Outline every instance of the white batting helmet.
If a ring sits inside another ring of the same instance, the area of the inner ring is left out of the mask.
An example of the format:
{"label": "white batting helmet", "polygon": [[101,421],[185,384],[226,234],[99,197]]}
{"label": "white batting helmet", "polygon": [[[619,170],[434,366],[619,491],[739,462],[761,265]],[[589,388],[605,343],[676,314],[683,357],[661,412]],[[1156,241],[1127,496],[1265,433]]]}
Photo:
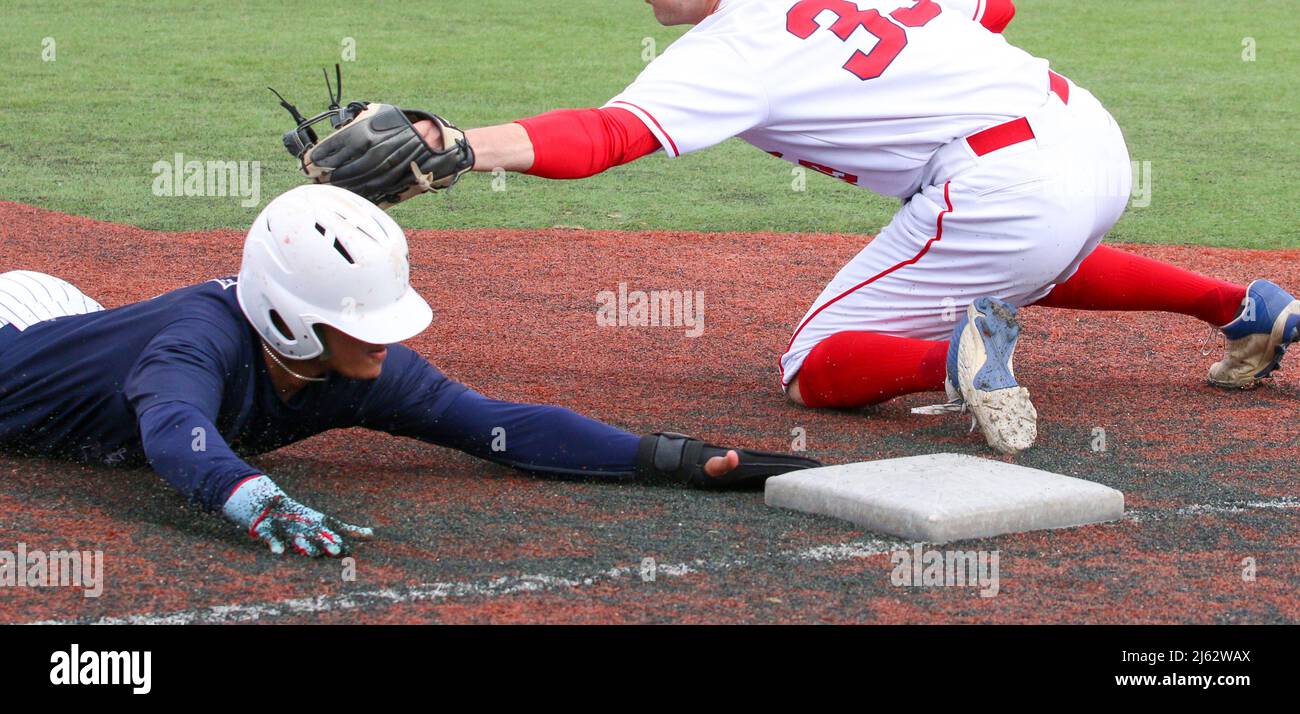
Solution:
{"label": "white batting helmet", "polygon": [[433,319],[430,307],[410,286],[407,242],[401,228],[388,214],[358,194],[333,186],[312,184],[296,187],[273,199],[261,212],[247,234],[237,289],[238,302],[248,320],[275,351],[292,359],[310,359],[321,355],[325,348],[314,327],[323,323],[370,344],[391,344],[411,338],[425,329]]}

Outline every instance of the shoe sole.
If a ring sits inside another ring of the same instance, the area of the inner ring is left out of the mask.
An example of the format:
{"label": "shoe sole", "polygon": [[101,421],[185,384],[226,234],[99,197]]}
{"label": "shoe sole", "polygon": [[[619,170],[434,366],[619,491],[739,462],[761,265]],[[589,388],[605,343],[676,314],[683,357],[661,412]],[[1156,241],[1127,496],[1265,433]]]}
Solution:
{"label": "shoe sole", "polygon": [[968,310],[968,321],[962,332],[958,350],[958,386],[962,397],[990,447],[1004,454],[1015,454],[1030,447],[1037,437],[1037,413],[1030,399],[1028,390],[1018,384],[1012,372],[1013,355],[1020,330],[1014,307],[1000,300],[984,297],[976,300]]}

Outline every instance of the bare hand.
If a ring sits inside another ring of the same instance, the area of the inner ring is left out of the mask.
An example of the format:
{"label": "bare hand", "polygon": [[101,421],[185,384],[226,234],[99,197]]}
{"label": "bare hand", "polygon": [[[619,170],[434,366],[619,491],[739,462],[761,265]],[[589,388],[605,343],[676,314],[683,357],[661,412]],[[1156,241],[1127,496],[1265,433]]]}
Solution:
{"label": "bare hand", "polygon": [[441,130],[432,121],[425,119],[415,121],[413,125],[418,134],[422,137],[432,150],[436,152],[444,150]]}
{"label": "bare hand", "polygon": [[738,453],[734,450],[729,450],[725,457],[717,456],[710,458],[706,463],[704,467],[705,473],[711,477],[718,478],[737,468],[740,464]]}

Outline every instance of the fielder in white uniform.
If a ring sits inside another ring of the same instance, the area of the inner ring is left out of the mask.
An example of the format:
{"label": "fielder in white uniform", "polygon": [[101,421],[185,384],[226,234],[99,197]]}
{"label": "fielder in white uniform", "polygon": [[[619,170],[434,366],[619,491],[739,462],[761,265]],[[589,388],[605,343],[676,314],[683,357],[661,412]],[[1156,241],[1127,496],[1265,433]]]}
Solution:
{"label": "fielder in white uniform", "polygon": [[[929,2],[813,0],[798,3],[731,0],[680,39],[607,106],[627,106],[644,119],[671,157],[701,149],[735,136],[775,156],[905,202],[890,224],[833,279],[799,324],[780,366],[788,387],[811,349],[825,338],[846,329],[929,339],[945,338],[953,329],[953,301],[963,308],[978,296],[995,295],[1016,305],[1032,304],[1069,276],[1123,212],[1130,187],[1108,177],[1131,177],[1129,159],[1119,127],[1091,94],[1062,80],[1070,103],[1051,89],[1048,65],[970,21],[976,2]],[[961,140],[1010,118],[1028,117],[1034,139],[983,158]],[[1118,184],[1114,191],[1081,193],[1073,187]],[[887,271],[905,269],[907,280],[885,280]]]}
{"label": "fielder in white uniform", "polygon": [[1081,309],[1164,310],[1197,317],[1228,336],[1228,356],[1210,369],[1211,383],[1248,389],[1276,369],[1286,346],[1300,335],[1300,302],[1269,281],[1236,285],[1098,245],[1123,212],[1131,190],[1131,164],[1120,127],[1093,94],[1049,69],[1049,63],[1012,45],[999,33],[1016,11],[1007,0],[647,0],[663,24],[695,24],[602,109],[599,117],[570,110],[466,132],[480,171],[501,168],[557,178],[579,178],[659,149],[672,158],[737,137],[777,157],[902,201],[892,221],[832,279],[796,326],[780,362],[781,383],[792,400],[813,407],[859,407],[911,392],[947,389],[951,410],[968,409],[994,448],[1011,454],[1028,447],[1036,436],[1036,411],[1011,371],[1019,307],[1032,304]]}

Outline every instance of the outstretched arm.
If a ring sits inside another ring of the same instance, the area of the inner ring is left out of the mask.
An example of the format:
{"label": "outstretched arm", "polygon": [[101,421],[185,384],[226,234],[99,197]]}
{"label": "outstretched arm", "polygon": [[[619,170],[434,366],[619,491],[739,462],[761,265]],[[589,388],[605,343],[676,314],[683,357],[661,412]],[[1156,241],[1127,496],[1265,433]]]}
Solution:
{"label": "outstretched arm", "polygon": [[[535,158],[534,147],[524,127],[517,122],[467,130],[466,137],[475,151],[475,171],[490,171],[499,168],[512,172],[523,173],[532,168]],[[416,128],[424,138],[436,147],[441,143],[441,137],[431,121],[416,122]]]}
{"label": "outstretched arm", "polygon": [[669,158],[713,146],[760,124],[770,112],[766,94],[750,62],[718,37],[674,42],[673,51],[657,57],[627,88],[600,108],[558,110],[507,124],[463,131],[435,114],[381,103],[353,102],[328,114],[339,128],[322,139],[312,132],[311,123],[283,99],[298,126],[284,136],[285,145],[313,180],[352,190],[385,208],[425,192],[449,189],[468,171],[511,171],[558,179],[585,178],[662,149]]}
{"label": "outstretched arm", "polygon": [[[463,387],[440,409],[429,408],[442,399],[435,394],[443,389],[436,387],[413,392],[395,408],[382,410],[379,418],[366,419],[363,425],[454,449],[534,475],[564,478],[595,478],[628,479],[643,475],[638,468],[638,453],[644,438],[558,406],[507,402],[490,398]],[[706,458],[703,471],[710,477],[720,477],[739,467],[739,455],[733,450]],[[459,387],[430,367],[431,375],[437,374],[434,385],[440,382]],[[422,393],[430,398],[421,401]]]}
{"label": "outstretched arm", "polygon": [[[572,179],[589,177],[657,151],[660,143],[640,119],[627,110],[615,107],[596,109],[569,109],[553,111],[512,123],[468,130],[465,136],[475,153],[474,171],[504,170],[557,179]],[[436,150],[441,149],[442,134],[432,121],[415,122],[416,131]]]}
{"label": "outstretched arm", "polygon": [[514,403],[488,398],[449,379],[409,349],[394,346],[380,378],[371,387],[363,400],[357,425],[452,448],[530,473],[556,477],[585,477],[674,481],[699,486],[712,486],[759,480],[777,473],[820,465],[816,461],[800,457],[716,447],[681,435],[636,435],[557,406]]}

